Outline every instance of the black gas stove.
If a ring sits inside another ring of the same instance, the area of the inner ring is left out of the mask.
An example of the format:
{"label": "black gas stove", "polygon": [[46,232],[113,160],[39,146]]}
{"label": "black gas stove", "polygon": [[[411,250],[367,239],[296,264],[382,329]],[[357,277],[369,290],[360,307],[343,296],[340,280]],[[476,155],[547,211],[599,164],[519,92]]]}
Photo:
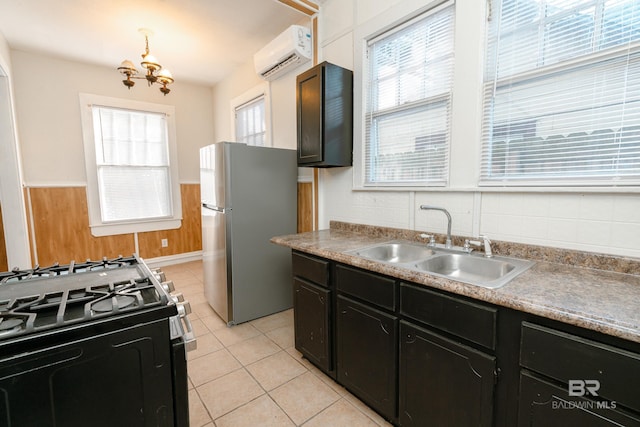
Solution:
{"label": "black gas stove", "polygon": [[187,315],[191,311],[180,295],[172,295],[173,286],[160,271],[153,271],[137,256],[115,258],[0,273],[0,396],[0,426],[111,426],[119,424],[129,426],[188,426],[186,351],[195,347],[195,341]]}

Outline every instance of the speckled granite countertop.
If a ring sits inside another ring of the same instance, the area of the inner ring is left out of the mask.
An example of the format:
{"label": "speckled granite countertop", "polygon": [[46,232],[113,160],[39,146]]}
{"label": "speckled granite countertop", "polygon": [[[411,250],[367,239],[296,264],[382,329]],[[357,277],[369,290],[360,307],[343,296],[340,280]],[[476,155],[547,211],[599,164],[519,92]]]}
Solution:
{"label": "speckled granite countertop", "polygon": [[[346,252],[363,247],[393,240],[419,241],[419,231],[403,230],[360,225],[331,221],[330,229],[292,235],[273,237],[273,243],[350,265],[483,301],[556,320],[640,343],[640,260],[502,242],[494,242],[493,248],[496,255],[511,256],[537,261],[535,265],[501,288],[490,289],[463,283],[408,269],[351,255]],[[463,237],[457,237],[453,243],[457,245]]]}

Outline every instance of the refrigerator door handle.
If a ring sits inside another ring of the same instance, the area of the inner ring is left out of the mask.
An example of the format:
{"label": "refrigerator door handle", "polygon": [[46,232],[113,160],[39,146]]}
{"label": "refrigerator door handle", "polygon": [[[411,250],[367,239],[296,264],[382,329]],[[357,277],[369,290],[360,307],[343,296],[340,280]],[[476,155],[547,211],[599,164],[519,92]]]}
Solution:
{"label": "refrigerator door handle", "polygon": [[225,208],[208,204],[203,202],[202,205],[203,208],[216,211],[218,212],[225,213],[228,211],[228,208]]}

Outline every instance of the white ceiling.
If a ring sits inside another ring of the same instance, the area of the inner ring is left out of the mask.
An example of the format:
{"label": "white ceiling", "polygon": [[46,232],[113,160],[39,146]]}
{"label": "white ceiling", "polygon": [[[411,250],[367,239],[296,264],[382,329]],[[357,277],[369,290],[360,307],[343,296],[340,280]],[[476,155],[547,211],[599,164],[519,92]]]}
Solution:
{"label": "white ceiling", "polygon": [[0,29],[11,49],[47,54],[72,60],[113,67],[114,71],[123,59],[130,59],[137,65],[144,50],[144,36],[138,32],[138,28],[150,28],[154,33],[149,39],[150,51],[164,67],[170,70],[176,80],[212,85],[221,80],[240,65],[252,60],[253,54],[292,24],[309,24],[309,19],[305,15],[275,0],[0,0]]}

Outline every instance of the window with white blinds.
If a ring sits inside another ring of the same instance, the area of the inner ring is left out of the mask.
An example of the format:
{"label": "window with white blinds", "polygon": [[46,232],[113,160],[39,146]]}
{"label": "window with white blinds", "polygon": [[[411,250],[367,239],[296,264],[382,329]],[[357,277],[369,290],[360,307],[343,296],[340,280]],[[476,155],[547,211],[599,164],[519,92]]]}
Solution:
{"label": "window with white blinds", "polygon": [[172,211],[170,176],[169,171],[169,154],[167,137],[166,114],[127,110],[98,106],[93,106],[97,177],[102,222],[131,221],[171,217]]}
{"label": "window with white blinds", "polygon": [[383,34],[368,42],[368,75],[366,93],[365,125],[364,184],[370,186],[432,186],[445,185],[448,179],[449,139],[450,115],[454,57],[454,6],[449,2]]}
{"label": "window with white blinds", "polygon": [[173,106],[135,101],[89,94],[80,94],[81,111],[87,180],[87,196],[89,219],[92,235],[99,236],[179,228],[181,224],[182,211],[178,178],[174,110]]}
{"label": "window with white blinds", "polygon": [[265,97],[262,95],[235,108],[235,121],[236,141],[249,145],[258,146],[265,146],[266,127],[265,122]]}
{"label": "window with white blinds", "polygon": [[640,2],[636,0],[491,0],[484,89],[484,110],[481,185],[613,185],[638,184],[640,180]]}

